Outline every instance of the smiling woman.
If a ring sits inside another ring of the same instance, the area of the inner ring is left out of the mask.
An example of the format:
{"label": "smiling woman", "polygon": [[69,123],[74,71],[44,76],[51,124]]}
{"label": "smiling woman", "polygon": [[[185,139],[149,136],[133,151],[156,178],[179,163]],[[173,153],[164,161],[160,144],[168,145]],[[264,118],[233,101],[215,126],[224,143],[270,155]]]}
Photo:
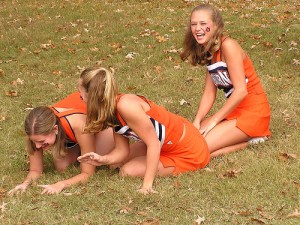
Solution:
{"label": "smiling woman", "polygon": [[[95,134],[85,134],[82,132],[85,125],[86,117],[86,104],[81,100],[79,92],[70,95],[66,98],[60,101],[51,107],[43,106],[35,108],[28,114],[25,120],[25,130],[27,137],[27,148],[29,155],[30,166],[28,174],[23,183],[18,185],[9,192],[9,196],[19,192],[24,192],[31,183],[39,178],[43,171],[43,152],[49,150],[53,153],[54,165],[57,171],[63,172],[70,164],[75,163],[78,156],[93,151],[101,155],[109,152],[114,147],[114,143],[111,129],[107,129]],[[58,183],[47,185],[39,185],[44,189],[42,193],[51,194],[59,193],[64,189],[74,184],[86,182],[89,177],[94,173],[95,167],[86,163],[81,163],[81,173],[69,179],[56,182]]]}

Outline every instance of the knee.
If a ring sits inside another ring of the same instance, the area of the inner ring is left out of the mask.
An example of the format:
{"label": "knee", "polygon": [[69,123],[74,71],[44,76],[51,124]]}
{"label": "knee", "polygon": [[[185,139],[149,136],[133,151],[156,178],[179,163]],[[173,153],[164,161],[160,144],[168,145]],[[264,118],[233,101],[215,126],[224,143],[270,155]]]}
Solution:
{"label": "knee", "polygon": [[142,177],[144,174],[141,170],[136,167],[131,166],[131,165],[126,164],[121,167],[119,172],[120,176],[125,177],[125,176],[136,177]]}
{"label": "knee", "polygon": [[58,163],[54,164],[55,168],[58,172],[62,173],[66,171],[69,165],[68,163]]}

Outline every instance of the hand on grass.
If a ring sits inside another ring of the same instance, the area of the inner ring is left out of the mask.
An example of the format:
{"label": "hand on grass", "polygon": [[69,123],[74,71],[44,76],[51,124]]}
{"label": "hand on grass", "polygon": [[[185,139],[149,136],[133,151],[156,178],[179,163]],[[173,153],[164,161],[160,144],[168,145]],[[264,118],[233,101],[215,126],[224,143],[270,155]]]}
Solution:
{"label": "hand on grass", "polygon": [[49,185],[36,185],[43,188],[44,188],[44,189],[41,194],[57,194],[61,192],[64,188],[64,184],[61,182],[57,182],[57,183]]}
{"label": "hand on grass", "polygon": [[90,153],[87,153],[83,155],[78,157],[77,160],[80,162],[86,163],[96,166],[100,166],[104,164],[105,164],[103,160],[103,157],[99,155],[98,154],[93,152],[88,152]]}
{"label": "hand on grass", "polygon": [[152,188],[153,187],[149,188],[145,188],[143,187],[139,189],[138,192],[144,194],[145,195],[152,194],[156,194],[159,193]]}
{"label": "hand on grass", "polygon": [[12,189],[8,192],[9,197],[10,196],[14,196],[12,195],[17,194],[24,193],[25,192],[28,186],[28,184],[26,184],[23,183],[18,185],[14,188]]}

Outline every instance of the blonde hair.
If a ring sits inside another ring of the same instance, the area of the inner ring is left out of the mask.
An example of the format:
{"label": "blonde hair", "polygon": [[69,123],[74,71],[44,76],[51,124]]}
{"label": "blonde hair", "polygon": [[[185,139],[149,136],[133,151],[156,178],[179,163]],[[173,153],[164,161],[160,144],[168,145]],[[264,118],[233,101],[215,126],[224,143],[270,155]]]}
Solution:
{"label": "blonde hair", "polygon": [[212,37],[209,41],[206,46],[200,45],[195,39],[192,33],[191,26],[191,21],[189,21],[188,27],[184,38],[183,47],[183,51],[180,56],[182,60],[188,59],[193,66],[198,65],[196,64],[204,65],[208,64],[212,58],[215,52],[219,50],[221,46],[222,39],[224,28],[224,24],[223,19],[219,11],[219,10],[208,4],[201,4],[196,7],[192,10],[191,15],[196,11],[205,10],[211,12],[211,18],[213,22],[217,27],[217,29]]}
{"label": "blonde hair", "polygon": [[95,67],[86,68],[80,75],[81,83],[82,86],[88,94],[87,99],[87,117],[86,126],[84,131],[88,133],[96,133],[105,129],[109,127],[113,127],[117,125],[116,112],[116,100],[118,92],[117,85],[114,78],[114,71],[111,67],[111,71],[104,68],[95,66]]}
{"label": "blonde hair", "polygon": [[28,138],[32,135],[48,135],[52,133],[56,124],[58,127],[58,131],[55,142],[53,146],[51,146],[53,156],[57,158],[57,157],[66,155],[65,148],[65,141],[66,135],[60,123],[59,119],[49,107],[44,106],[40,106],[33,109],[26,117],[24,126],[25,132],[27,136],[27,150],[29,154],[33,154],[34,152],[38,150],[33,142]]}

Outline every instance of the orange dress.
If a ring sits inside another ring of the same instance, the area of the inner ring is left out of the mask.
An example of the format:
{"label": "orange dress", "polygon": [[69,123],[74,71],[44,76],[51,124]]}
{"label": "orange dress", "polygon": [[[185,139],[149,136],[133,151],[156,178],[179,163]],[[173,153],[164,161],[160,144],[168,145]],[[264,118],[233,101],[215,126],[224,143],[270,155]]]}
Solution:
{"label": "orange dress", "polygon": [[[64,99],[61,100],[55,104],[51,106],[50,107],[58,118],[59,118],[61,124],[69,140],[75,143],[77,143],[75,135],[71,126],[67,118],[67,116],[74,114],[86,114],[87,110],[86,104],[80,97],[80,92],[76,92],[71,94]],[[69,110],[61,112],[60,112],[55,108],[68,108]]]}
{"label": "orange dress", "polygon": [[[175,167],[173,174],[176,175],[188,171],[194,171],[198,169],[203,168],[209,163],[210,155],[206,141],[197,129],[187,120],[179,116],[168,111],[164,108],[141,96],[137,96],[139,97],[149,104],[150,108],[146,113],[151,121],[161,144],[160,160],[164,167]],[[122,125],[115,128],[115,132],[135,141],[142,141],[126,123],[118,111],[117,116],[121,124]],[[182,140],[180,140],[183,134],[184,129],[185,127],[185,134]],[[123,95],[118,95],[117,102],[121,97]]]}
{"label": "orange dress", "polygon": [[[247,55],[243,62],[244,66],[245,76],[245,80],[247,84],[247,88],[248,94],[244,100],[225,118],[228,120],[237,119],[237,123],[236,126],[250,137],[257,137],[270,136],[271,134],[269,129],[270,119],[270,107],[267,98],[260,81],[256,73],[253,65],[250,59]],[[218,89],[222,89],[225,93],[225,97],[229,98],[231,94],[234,90],[227,67],[226,63],[221,60],[221,49],[216,54],[216,63],[208,65],[207,68],[214,83]]]}

